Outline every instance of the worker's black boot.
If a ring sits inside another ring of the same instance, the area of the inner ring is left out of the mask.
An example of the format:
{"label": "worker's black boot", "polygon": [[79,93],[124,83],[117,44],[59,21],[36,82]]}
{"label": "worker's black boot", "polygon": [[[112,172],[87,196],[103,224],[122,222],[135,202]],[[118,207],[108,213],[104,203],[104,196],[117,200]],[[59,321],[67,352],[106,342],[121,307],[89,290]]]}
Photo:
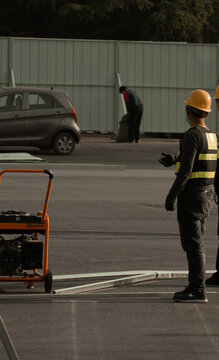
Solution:
{"label": "worker's black boot", "polygon": [[173,300],[176,302],[182,302],[199,303],[204,303],[208,302],[204,289],[191,289],[189,286],[182,291],[180,292],[176,292],[173,297]]}
{"label": "worker's black boot", "polygon": [[219,286],[219,272],[215,272],[211,277],[206,280],[206,286]]}

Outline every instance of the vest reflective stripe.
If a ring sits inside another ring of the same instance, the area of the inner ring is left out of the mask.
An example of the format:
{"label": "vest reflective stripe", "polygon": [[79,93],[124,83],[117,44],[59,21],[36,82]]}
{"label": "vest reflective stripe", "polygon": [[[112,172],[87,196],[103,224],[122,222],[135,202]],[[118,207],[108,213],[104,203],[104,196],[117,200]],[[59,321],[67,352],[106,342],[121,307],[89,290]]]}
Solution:
{"label": "vest reflective stripe", "polygon": [[176,162],[175,174],[178,174],[180,166],[180,162]]}
{"label": "vest reflective stripe", "polygon": [[216,152],[215,154],[211,154],[207,153],[209,154],[200,154],[198,159],[201,160],[217,160],[217,156]]}
{"label": "vest reflective stripe", "polygon": [[[203,171],[195,171],[197,172],[192,172],[189,177],[190,179],[205,178],[214,178],[215,176],[215,171],[211,172]],[[179,171],[180,166],[180,162],[178,162],[176,163],[175,174],[177,175]],[[215,156],[214,159],[208,159],[206,158],[202,159],[198,159],[201,160],[217,160],[217,159]],[[218,156],[215,154],[199,154],[202,155],[214,155]]]}
{"label": "vest reflective stripe", "polygon": [[[197,159],[193,169],[194,171],[190,174],[189,179],[214,179],[215,175],[215,171],[210,171],[214,169],[214,165],[213,165],[219,158],[219,150],[217,147],[217,139],[216,134],[212,133],[206,133],[207,147],[205,146],[204,152],[199,154],[198,159]],[[178,160],[176,163],[176,167],[175,171],[176,175],[178,174],[180,167],[180,151],[179,149],[178,156]],[[210,161],[209,163],[207,162]]]}
{"label": "vest reflective stripe", "polygon": [[215,171],[209,172],[201,171],[197,171],[199,172],[192,172],[190,176],[189,175],[189,179],[205,178],[214,178],[215,174]]}
{"label": "vest reflective stripe", "polygon": [[208,150],[213,150],[217,149],[217,137],[215,133],[208,133],[204,134],[206,135],[208,146]]}

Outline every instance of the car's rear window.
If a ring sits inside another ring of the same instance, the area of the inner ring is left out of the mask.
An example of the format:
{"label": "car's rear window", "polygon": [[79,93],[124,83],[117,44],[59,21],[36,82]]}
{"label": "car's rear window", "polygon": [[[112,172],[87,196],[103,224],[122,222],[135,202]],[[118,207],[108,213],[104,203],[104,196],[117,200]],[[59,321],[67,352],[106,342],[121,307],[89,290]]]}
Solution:
{"label": "car's rear window", "polygon": [[4,94],[0,95],[0,112],[11,111],[18,110],[22,110],[23,94],[21,93],[12,93],[10,94]]}
{"label": "car's rear window", "polygon": [[40,93],[29,93],[29,108],[32,109],[44,109],[59,108],[64,106],[56,99],[52,96],[48,94]]}

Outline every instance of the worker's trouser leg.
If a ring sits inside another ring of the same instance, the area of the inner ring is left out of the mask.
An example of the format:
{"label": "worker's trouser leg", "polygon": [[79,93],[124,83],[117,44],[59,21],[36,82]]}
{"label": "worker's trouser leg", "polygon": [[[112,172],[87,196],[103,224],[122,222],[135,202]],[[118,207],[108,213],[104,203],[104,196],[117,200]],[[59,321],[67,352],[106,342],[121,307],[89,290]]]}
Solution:
{"label": "worker's trouser leg", "polygon": [[218,273],[219,271],[219,244],[218,247],[216,261],[216,269]]}
{"label": "worker's trouser leg", "polygon": [[[216,263],[216,269],[218,273],[219,271],[219,243],[218,246],[217,254]],[[219,204],[218,206],[218,226],[217,231],[218,239],[219,241]]]}
{"label": "worker's trouser leg", "polygon": [[134,141],[135,137],[135,126],[138,115],[138,108],[136,105],[135,108],[130,111],[129,114],[129,141]]}
{"label": "worker's trouser leg", "polygon": [[140,128],[141,120],[143,113],[143,105],[141,104],[142,105],[138,105],[138,113],[135,124],[135,141],[138,142],[139,140],[140,132]]}
{"label": "worker's trouser leg", "polygon": [[203,289],[205,286],[205,253],[203,237],[205,230],[206,220],[213,202],[212,198],[213,196],[213,191],[189,191],[185,190],[178,198],[177,209],[177,217],[179,225],[182,247],[187,255],[189,275],[188,278],[189,286],[194,289]]}

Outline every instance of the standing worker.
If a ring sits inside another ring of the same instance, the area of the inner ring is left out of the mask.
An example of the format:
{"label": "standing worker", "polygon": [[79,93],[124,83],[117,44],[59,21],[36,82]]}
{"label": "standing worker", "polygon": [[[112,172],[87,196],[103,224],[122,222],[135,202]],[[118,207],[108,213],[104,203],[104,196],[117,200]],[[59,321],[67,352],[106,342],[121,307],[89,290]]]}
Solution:
{"label": "standing worker", "polygon": [[[219,238],[219,149],[218,152],[217,167],[214,184],[215,190],[215,201],[218,206],[218,225],[217,230],[218,240]],[[218,247],[216,261],[216,271],[211,277],[206,280],[206,285],[209,286],[219,286],[219,244]],[[219,86],[217,86],[215,90],[214,98],[212,99],[216,100],[216,104],[218,111],[219,109]]]}
{"label": "standing worker", "polygon": [[120,86],[119,91],[123,95],[126,105],[127,111],[129,115],[129,134],[128,141],[137,143],[139,142],[140,128],[141,120],[143,112],[143,105],[141,100],[134,90],[129,89],[125,86]]}
{"label": "standing worker", "polygon": [[180,235],[182,248],[186,252],[188,264],[188,286],[182,291],[175,293],[173,299],[177,302],[208,302],[205,292],[205,253],[203,236],[205,231],[206,221],[210,209],[213,203],[213,187],[217,161],[217,139],[216,134],[211,132],[205,124],[205,120],[211,110],[211,97],[206,91],[198,89],[190,93],[189,98],[185,101],[186,107],[187,120],[190,125],[190,129],[185,132],[180,142],[179,152],[176,164],[176,178],[166,198],[165,207],[167,211],[173,211],[176,198],[177,198],[177,218],[179,225]]}

